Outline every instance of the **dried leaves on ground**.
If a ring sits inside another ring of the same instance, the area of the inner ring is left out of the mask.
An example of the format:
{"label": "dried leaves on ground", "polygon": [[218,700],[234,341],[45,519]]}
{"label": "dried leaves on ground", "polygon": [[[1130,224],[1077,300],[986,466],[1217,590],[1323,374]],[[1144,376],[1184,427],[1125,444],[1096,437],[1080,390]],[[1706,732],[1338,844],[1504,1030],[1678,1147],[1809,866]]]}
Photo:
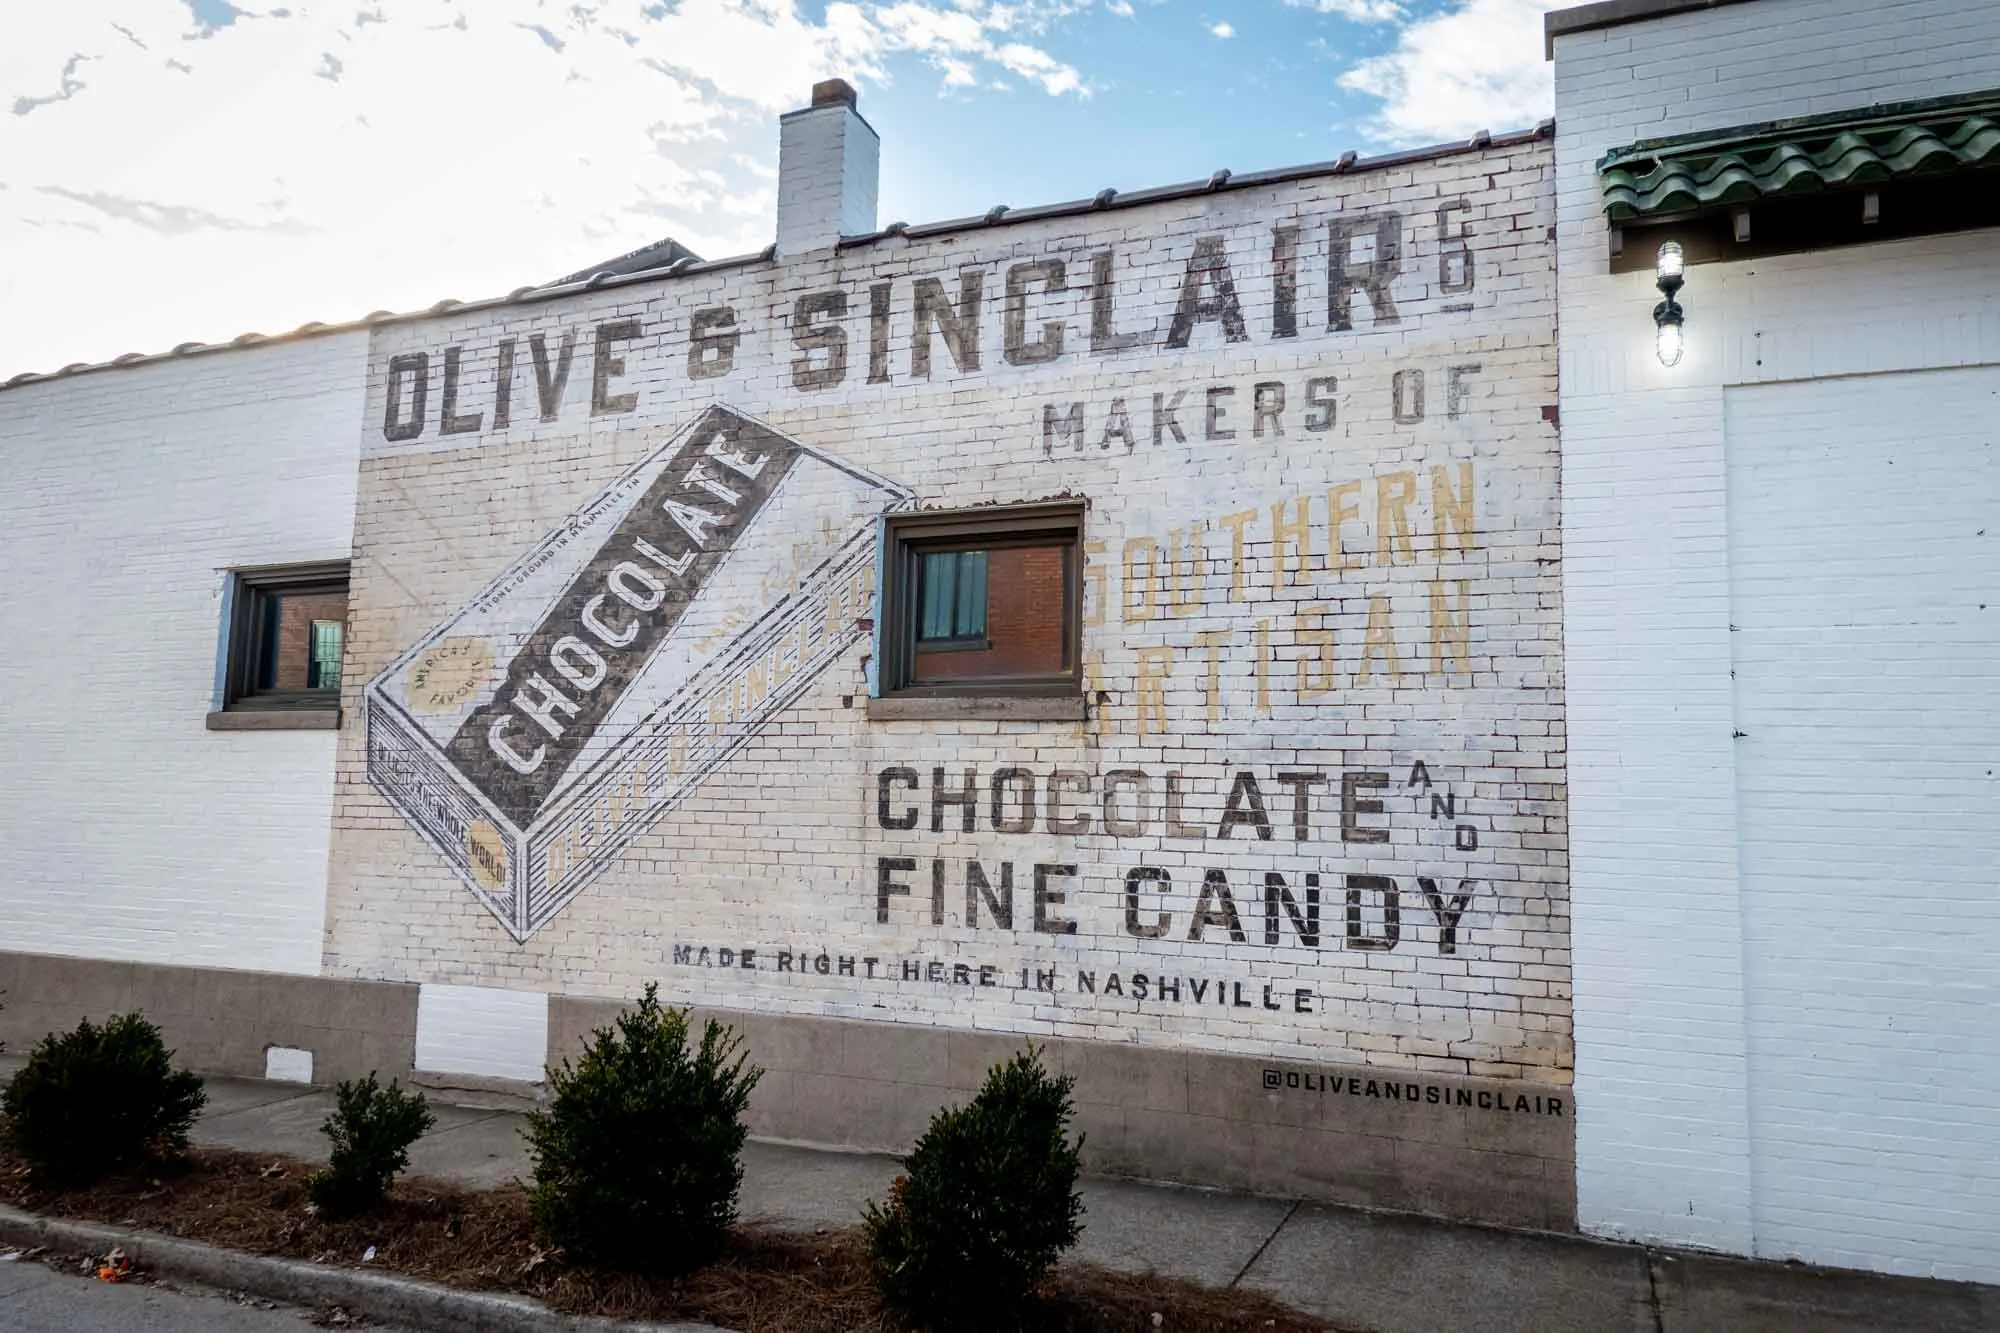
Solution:
{"label": "dried leaves on ground", "polygon": [[[906,1333],[879,1307],[862,1233],[855,1227],[799,1232],[738,1226],[720,1258],[678,1279],[653,1278],[574,1265],[536,1242],[522,1188],[474,1191],[420,1178],[400,1181],[380,1209],[367,1216],[332,1221],[309,1210],[304,1182],[312,1167],[291,1159],[204,1148],[177,1167],[61,1192],[36,1187],[21,1164],[0,1157],[0,1201],[41,1213],[136,1227],[259,1254],[386,1270],[463,1288],[526,1294],[564,1311],[615,1318],[702,1321],[749,1333]],[[1065,1263],[1045,1283],[1025,1333],[1332,1333],[1328,1325],[1252,1293]]]}

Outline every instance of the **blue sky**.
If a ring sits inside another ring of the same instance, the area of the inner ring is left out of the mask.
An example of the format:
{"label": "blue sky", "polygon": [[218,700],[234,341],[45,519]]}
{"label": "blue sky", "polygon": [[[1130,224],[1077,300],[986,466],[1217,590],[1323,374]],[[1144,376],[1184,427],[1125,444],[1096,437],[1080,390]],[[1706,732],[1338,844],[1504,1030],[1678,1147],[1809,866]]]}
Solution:
{"label": "blue sky", "polygon": [[[1381,103],[1336,81],[1350,65],[1394,47],[1396,26],[1359,23],[1275,3],[1222,4],[1139,1],[1131,18],[1093,7],[1050,29],[1042,43],[1051,55],[1087,74],[1089,95],[1050,97],[1019,85],[1007,91],[944,89],[915,69],[888,86],[869,89],[864,112],[895,129],[885,164],[885,205],[911,219],[1092,194],[1106,185],[1130,188],[1201,177],[1224,165],[1238,171],[1336,157],[1345,149],[1381,144],[1367,124]],[[1214,28],[1226,24],[1231,37],[1217,37]]]}
{"label": "blue sky", "polygon": [[801,103],[815,78],[847,76],[884,141],[881,219],[916,222],[1204,176],[1220,166],[1242,171],[1525,126],[1550,113],[1539,21],[1550,0],[342,0],[64,0],[17,10],[0,39],[0,360],[0,375],[205,340],[484,295],[552,277],[668,234],[710,257],[759,249],[771,238],[777,113]]}

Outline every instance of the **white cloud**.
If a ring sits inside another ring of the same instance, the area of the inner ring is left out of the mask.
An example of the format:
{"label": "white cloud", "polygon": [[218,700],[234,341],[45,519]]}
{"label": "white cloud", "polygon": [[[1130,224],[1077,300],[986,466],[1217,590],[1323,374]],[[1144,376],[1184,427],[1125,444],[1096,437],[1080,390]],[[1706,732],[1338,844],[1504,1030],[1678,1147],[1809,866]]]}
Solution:
{"label": "white cloud", "polygon": [[1403,17],[1403,6],[1396,0],[1283,0],[1288,7],[1312,9],[1322,13],[1362,22],[1387,22]]}
{"label": "white cloud", "polygon": [[1220,39],[1229,39],[1235,35],[1235,29],[1228,21],[1222,21],[1213,25],[1209,30],[1212,35]]}
{"label": "white cloud", "polygon": [[62,0],[10,25],[0,45],[0,310],[0,380],[17,371],[356,316],[373,307],[419,308],[445,296],[471,298],[554,277],[669,234],[713,258],[762,248],[773,234],[775,114],[801,104],[814,80],[839,74],[866,86],[914,64],[962,96],[1004,75],[1049,95],[1089,94],[1084,76],[1036,43],[1071,0],[833,0],[816,20],[788,0],[604,0],[590,7],[530,0],[236,1],[227,25],[198,25],[186,0]]}
{"label": "white cloud", "polygon": [[1385,141],[1400,144],[1448,140],[1485,128],[1508,129],[1530,125],[1552,113],[1552,75],[1544,59],[1542,15],[1567,0],[1464,0],[1447,12],[1412,22],[1400,32],[1397,47],[1384,54],[1361,62],[1339,78],[1343,87],[1382,99],[1383,107],[1368,128]]}
{"label": "white cloud", "polygon": [[1012,72],[1039,84],[1048,95],[1057,95],[1073,92],[1087,96],[1088,92],[1078,71],[1058,61],[1038,48],[1020,43],[1010,43],[999,47],[990,53],[991,58]]}
{"label": "white cloud", "polygon": [[1127,0],[1107,0],[1105,7],[1108,12],[1119,17],[1132,17],[1135,12],[1134,6]]}

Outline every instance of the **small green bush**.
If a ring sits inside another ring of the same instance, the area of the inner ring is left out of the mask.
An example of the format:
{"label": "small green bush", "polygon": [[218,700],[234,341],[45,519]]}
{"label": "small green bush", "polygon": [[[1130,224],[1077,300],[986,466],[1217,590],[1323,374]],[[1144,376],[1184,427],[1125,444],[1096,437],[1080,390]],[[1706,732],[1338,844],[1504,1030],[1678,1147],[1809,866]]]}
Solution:
{"label": "small green bush", "polygon": [[0,1094],[0,1140],[29,1162],[38,1175],[61,1184],[83,1184],[148,1160],[172,1159],[185,1152],[189,1131],[207,1099],[199,1076],[174,1068],[158,1027],[137,1013],[115,1016],[99,1027],[86,1020],[69,1033],[47,1035],[32,1049],[27,1062]]}
{"label": "small green bush", "polygon": [[746,1064],[736,1033],[711,1020],[704,1027],[698,1049],[690,1052],[687,1014],[658,1004],[655,985],[649,985],[636,1008],[622,1013],[612,1029],[598,1029],[579,1063],[549,1070],[550,1106],[530,1116],[526,1132],[535,1166],[531,1205],[536,1226],[546,1239],[575,1257],[639,1271],[686,1271],[714,1256],[732,1220],[742,1176],[740,1153],[747,1133],[741,1117],[762,1071]]}
{"label": "small green bush", "polygon": [[408,1165],[408,1148],[436,1123],[423,1094],[407,1094],[394,1082],[382,1088],[372,1072],[366,1079],[341,1081],[336,1090],[337,1104],[320,1128],[331,1144],[329,1167],[307,1178],[308,1195],[324,1214],[340,1216],[361,1212],[376,1206],[385,1196],[392,1180]]}
{"label": "small green bush", "polygon": [[916,1145],[885,1206],[869,1203],[863,1218],[884,1302],[920,1324],[946,1331],[989,1328],[1016,1321],[1029,1295],[1062,1251],[1074,1245],[1081,1232],[1082,1201],[1076,1190],[1082,1141],[1068,1142],[1074,1078],[1050,1076],[1033,1047],[989,1071],[981,1091],[967,1106],[940,1111]]}

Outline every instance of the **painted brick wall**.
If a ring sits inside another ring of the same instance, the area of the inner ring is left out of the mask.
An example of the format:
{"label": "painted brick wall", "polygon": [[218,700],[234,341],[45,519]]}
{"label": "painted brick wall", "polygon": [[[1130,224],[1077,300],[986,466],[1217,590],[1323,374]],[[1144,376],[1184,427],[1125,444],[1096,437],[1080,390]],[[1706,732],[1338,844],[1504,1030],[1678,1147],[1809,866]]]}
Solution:
{"label": "painted brick wall", "polygon": [[854,108],[836,102],[794,111],[780,119],[780,175],[777,204],[777,253],[788,256],[830,246],[841,235],[865,234],[877,228],[879,137]]}
{"label": "painted brick wall", "polygon": [[310,973],[319,969],[335,737],[323,732],[212,733],[204,728],[215,690],[222,597],[228,568],[346,557],[352,528],[366,336],[348,334],[24,386],[0,394],[0,495],[6,498],[0,557],[0,693],[0,912],[0,949],[143,961]]}
{"label": "painted brick wall", "polygon": [[[1731,520],[1726,387],[2000,362],[2000,270],[1990,232],[1693,268],[1683,299],[1689,317],[1687,358],[1668,372],[1652,356],[1650,274],[1611,275],[1594,165],[1606,150],[1637,139],[2000,86],[2000,10],[1952,0],[1763,0],[1560,38],[1556,52],[1562,370],[1564,587],[1575,909],[1579,1218],[1589,1230],[1907,1271],[1993,1278],[1993,1269],[1925,1245],[1891,1176],[1897,1154],[1992,1131],[1946,1089],[1989,1077],[1992,1046],[1969,1042],[1944,1056],[1931,1074],[1946,1109],[1904,1117],[1891,1093],[1905,1036],[1889,1029],[1890,1010],[1818,1012],[1771,981],[1802,969],[1850,977],[1860,994],[1881,974],[1811,934],[1745,932],[1759,905],[1746,900],[1741,868],[1750,857],[1737,730],[1748,730],[1730,677],[1738,649],[1731,552],[1746,536]],[[1775,1108],[1800,1106],[1794,1059],[1816,1053],[1844,1068],[1873,1050],[1880,1060],[1784,1130],[1795,1140],[1862,1123],[1871,1147],[1836,1163],[1768,1152]],[[1965,591],[1926,556],[1922,532],[1855,533],[1855,546],[1908,571],[1908,595],[1920,602]],[[1773,1212],[1773,1202],[1817,1191],[1820,1230]],[[1784,510],[1803,523],[1820,503],[1808,487]],[[1906,784],[1908,771],[1895,766],[1854,781]],[[1817,484],[1830,492],[1854,484],[1849,473],[1826,470]],[[1825,793],[1818,780],[1793,792],[1801,809]],[[1950,980],[1987,994],[1991,971]],[[1932,916],[1918,914],[1913,929],[1944,931]]]}
{"label": "painted brick wall", "polygon": [[1726,399],[1730,552],[1754,1226],[1760,1252],[1959,1278],[2000,1277],[2000,1175],[1990,1149],[2000,1138],[2000,1067],[1990,1019],[2000,999],[2000,898],[1992,890],[2000,853],[2000,719],[1992,705],[2000,684],[2000,544],[1989,530],[2000,507],[2000,365],[1729,388]]}
{"label": "painted brick wall", "polygon": [[[1413,1071],[1567,1083],[1570,1058],[1549,150],[1528,143],[1134,209],[868,246],[378,330],[371,354],[326,959],[335,974],[616,998],[657,977],[666,996],[730,1008],[1377,1064]],[[1083,647],[1092,707],[1085,723],[868,718],[874,513],[891,504],[969,505],[1086,496]],[[578,812],[561,834],[521,843],[474,796],[569,750],[568,713],[628,686],[593,665],[715,531],[727,554],[669,609],[681,618],[548,800]],[[629,572],[590,559],[637,493],[685,472],[701,476],[658,504],[695,537],[657,528]],[[564,701],[547,730],[519,710],[521,650]],[[591,650],[551,647],[541,621],[594,615]],[[603,739],[622,719],[660,741],[638,758]],[[1334,226],[1350,282],[1330,301]],[[655,677],[684,669],[692,684],[650,695]]]}

